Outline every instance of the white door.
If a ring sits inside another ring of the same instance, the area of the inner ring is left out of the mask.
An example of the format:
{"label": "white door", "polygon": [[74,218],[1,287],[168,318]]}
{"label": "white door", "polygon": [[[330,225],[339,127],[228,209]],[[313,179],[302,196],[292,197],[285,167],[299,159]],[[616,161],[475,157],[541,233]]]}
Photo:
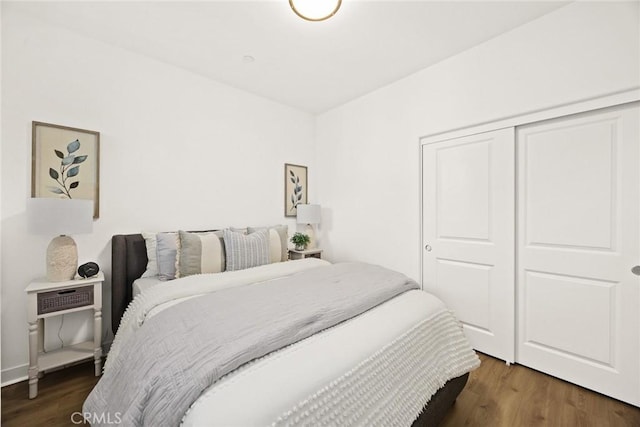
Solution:
{"label": "white door", "polygon": [[513,127],[496,131],[423,145],[423,288],[437,295],[452,309],[463,324],[465,333],[475,349],[510,362],[514,360],[515,342],[514,291],[514,222],[515,214],[514,185],[515,149]]}
{"label": "white door", "polygon": [[520,363],[635,405],[640,405],[640,278],[630,270],[640,263],[640,193],[639,110],[636,106],[607,109],[528,125],[517,128],[518,172],[518,344],[516,360]]}

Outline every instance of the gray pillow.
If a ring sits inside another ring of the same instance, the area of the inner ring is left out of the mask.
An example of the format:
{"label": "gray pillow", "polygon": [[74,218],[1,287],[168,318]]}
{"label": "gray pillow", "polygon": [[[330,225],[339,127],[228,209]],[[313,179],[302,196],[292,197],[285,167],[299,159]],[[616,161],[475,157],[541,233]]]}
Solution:
{"label": "gray pillow", "polygon": [[218,273],[225,270],[225,256],[223,238],[223,232],[197,233],[192,233],[183,231],[179,231],[179,250],[177,276],[184,277],[195,274],[210,273]]}
{"label": "gray pillow", "polygon": [[226,257],[226,271],[232,271],[245,269],[262,265],[269,264],[270,259],[269,250],[269,234],[267,229],[247,235],[226,229],[223,232]]}
{"label": "gray pillow", "polygon": [[176,276],[176,263],[178,239],[178,233],[172,232],[168,232],[166,233],[157,233],[156,238],[157,265],[158,271],[158,277],[162,280],[173,280]]}
{"label": "gray pillow", "polygon": [[248,235],[262,230],[268,230],[269,234],[270,258],[270,263],[288,261],[288,225],[276,225],[268,227],[247,227]]}

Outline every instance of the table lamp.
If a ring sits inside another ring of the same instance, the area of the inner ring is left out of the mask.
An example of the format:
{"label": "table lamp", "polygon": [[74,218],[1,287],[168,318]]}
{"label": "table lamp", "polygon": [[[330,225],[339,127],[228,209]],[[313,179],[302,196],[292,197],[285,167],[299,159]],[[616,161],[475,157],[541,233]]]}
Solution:
{"label": "table lamp", "polygon": [[46,276],[48,281],[55,282],[65,281],[74,279],[78,264],[77,247],[75,241],[67,234],[91,233],[93,224],[93,200],[42,198],[32,198],[27,200],[27,217],[30,231],[36,234],[47,235],[59,235],[52,239],[47,249],[46,268]]}
{"label": "table lamp", "polygon": [[307,248],[312,249],[316,247],[316,239],[315,232],[313,226],[315,224],[319,224],[321,219],[321,206],[316,204],[297,204],[297,224],[307,224],[305,232],[308,236],[309,234],[310,242]]}

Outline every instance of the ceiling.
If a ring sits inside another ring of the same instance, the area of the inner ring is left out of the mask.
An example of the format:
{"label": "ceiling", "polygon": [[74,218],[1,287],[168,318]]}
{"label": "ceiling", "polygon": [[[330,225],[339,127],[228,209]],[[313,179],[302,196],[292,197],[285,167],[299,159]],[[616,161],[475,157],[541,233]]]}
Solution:
{"label": "ceiling", "polygon": [[[322,22],[307,22],[296,16],[289,7],[287,0],[274,1],[114,2],[13,2],[12,7],[86,36],[166,62],[229,85],[311,113],[321,113],[445,59],[561,7],[568,2],[532,1],[469,1],[370,1],[344,0],[341,9],[333,18]],[[255,59],[248,62],[246,55]]]}

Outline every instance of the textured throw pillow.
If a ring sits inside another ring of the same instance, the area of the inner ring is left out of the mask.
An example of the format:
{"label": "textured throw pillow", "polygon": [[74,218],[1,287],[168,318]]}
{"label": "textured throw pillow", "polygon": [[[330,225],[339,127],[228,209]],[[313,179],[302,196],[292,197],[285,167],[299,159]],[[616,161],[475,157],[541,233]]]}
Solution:
{"label": "textured throw pillow", "polygon": [[142,235],[144,239],[147,253],[148,261],[147,265],[146,270],[141,277],[150,277],[158,275],[157,258],[156,251],[156,233],[147,232],[143,232]]}
{"label": "textured throw pillow", "polygon": [[172,280],[176,278],[176,262],[178,242],[179,237],[178,233],[172,232],[168,232],[164,233],[157,233],[156,238],[157,270],[158,270],[157,275],[162,280]]}
{"label": "textured throw pillow", "polygon": [[276,225],[269,227],[248,227],[247,229],[249,234],[264,230],[268,230],[269,234],[270,262],[271,263],[287,261],[288,257],[288,226],[284,225]]}
{"label": "textured throw pillow", "polygon": [[179,277],[184,277],[196,274],[209,273],[218,273],[225,270],[225,253],[222,232],[198,233],[194,233],[179,231],[179,240],[178,273]]}
{"label": "textured throw pillow", "polygon": [[267,229],[247,235],[226,229],[223,232],[226,257],[226,270],[231,271],[240,270],[258,266],[268,264],[270,259],[269,250],[269,234]]}

